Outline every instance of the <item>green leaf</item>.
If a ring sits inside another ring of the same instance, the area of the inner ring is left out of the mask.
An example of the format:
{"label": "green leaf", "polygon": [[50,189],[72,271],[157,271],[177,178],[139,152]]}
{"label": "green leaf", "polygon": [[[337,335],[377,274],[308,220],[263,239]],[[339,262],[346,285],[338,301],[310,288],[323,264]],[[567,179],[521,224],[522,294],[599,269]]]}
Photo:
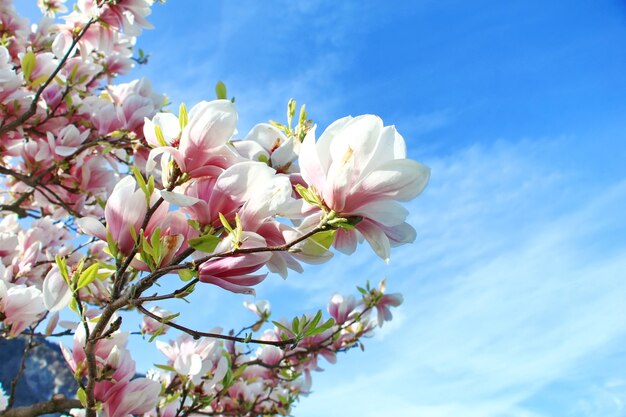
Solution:
{"label": "green leaf", "polygon": [[151,236],[151,240],[150,242],[152,247],[153,253],[153,259],[156,265],[160,264],[162,252],[161,237],[161,230],[157,227],[153,232]]}
{"label": "green leaf", "polygon": [[79,65],[76,63],[72,68],[72,69],[68,78],[69,83],[73,82],[76,76],[77,72],[79,68]]}
{"label": "green leaf", "polygon": [[314,334],[319,334],[329,329],[335,325],[335,322],[333,318],[331,318],[319,327],[316,330]]}
{"label": "green leaf", "polygon": [[27,51],[24,55],[21,62],[21,66],[23,73],[25,81],[29,81],[32,73],[36,66],[36,58],[35,54],[31,51]]}
{"label": "green leaf", "polygon": [[87,406],[87,396],[85,390],[81,387],[79,387],[77,391],[77,397],[83,406],[84,407],[86,408]]}
{"label": "green leaf", "polygon": [[30,82],[31,86],[36,87],[38,87],[46,81],[47,81],[48,77],[47,75],[43,75],[36,78]]}
{"label": "green leaf", "polygon": [[180,313],[176,313],[162,318],[162,322],[167,323],[180,316]]}
{"label": "green leaf", "polygon": [[319,232],[309,238],[325,249],[328,250],[333,243],[336,235],[336,230],[329,230],[325,231]]}
{"label": "green leaf", "polygon": [[68,274],[66,260],[62,257],[58,255],[55,256],[55,261],[59,269],[61,275],[64,280],[69,287],[70,285],[70,279]]}
{"label": "green leaf", "polygon": [[209,234],[196,238],[189,239],[188,242],[191,247],[202,252],[209,253],[213,252],[219,243],[221,239],[216,236],[211,234]]}
{"label": "green leaf", "polygon": [[166,365],[154,364],[154,366],[160,369],[167,371],[174,372],[178,372],[172,366]]}
{"label": "green leaf", "polygon": [[179,107],[179,124],[181,131],[185,128],[188,123],[188,115],[186,107],[184,103],[180,103],[182,104]]}
{"label": "green leaf", "polygon": [[293,98],[289,100],[288,105],[287,115],[288,127],[291,132],[292,126],[292,120],[295,113],[296,106],[296,102]]}
{"label": "green leaf", "polygon": [[70,309],[74,311],[75,313],[80,315],[80,311],[79,311],[77,302],[75,298],[72,298],[69,304]]}
{"label": "green leaf", "polygon": [[296,192],[309,204],[320,208],[325,209],[322,201],[313,188],[306,188],[300,184],[297,184],[295,187]]}
{"label": "green leaf", "polygon": [[138,185],[142,191],[143,191],[146,198],[146,202],[147,206],[150,206],[150,201],[152,194],[151,190],[149,190],[149,188],[142,174],[136,166],[132,166],[134,167],[131,169],[136,179]]}
{"label": "green leaf", "polygon": [[179,276],[182,281],[186,282],[190,280],[194,277],[194,272],[188,269],[181,269],[183,270],[179,270],[178,273]]}
{"label": "green leaf", "polygon": [[277,327],[283,330],[289,334],[292,335],[294,334],[293,331],[282,324],[276,321],[272,321],[273,324]]}
{"label": "green leaf", "polygon": [[218,81],[215,87],[216,94],[218,99],[227,99],[227,90],[225,85],[222,81]]}
{"label": "green leaf", "polygon": [[233,229],[224,215],[220,212],[221,213],[218,213],[220,220],[225,230],[226,230],[231,234],[233,233]]}
{"label": "green leaf", "polygon": [[308,324],[309,328],[315,328],[321,319],[322,317],[322,311],[320,310],[319,309],[317,313],[311,322]]}
{"label": "green leaf", "polygon": [[149,343],[152,343],[156,337],[163,333],[164,329],[165,331],[165,326],[160,326],[151,336],[149,339]]}
{"label": "green leaf", "polygon": [[155,135],[159,144],[160,145],[166,147],[164,146],[168,146],[168,144],[164,137],[162,130],[160,126],[156,124],[154,124]]}
{"label": "green leaf", "polygon": [[94,263],[86,269],[80,274],[76,288],[77,290],[86,286],[93,282],[97,278],[97,274],[99,267],[99,263]]}

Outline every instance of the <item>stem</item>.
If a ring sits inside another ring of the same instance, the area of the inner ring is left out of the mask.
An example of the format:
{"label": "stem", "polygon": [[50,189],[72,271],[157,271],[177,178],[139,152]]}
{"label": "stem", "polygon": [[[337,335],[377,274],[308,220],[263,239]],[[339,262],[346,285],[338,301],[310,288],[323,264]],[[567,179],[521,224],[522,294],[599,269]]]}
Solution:
{"label": "stem", "polygon": [[203,332],[194,330],[165,319],[151,312],[140,304],[138,304],[136,308],[144,314],[161,323],[177,329],[192,336],[195,340],[201,337],[207,337],[232,341],[236,342],[262,344],[280,347],[290,345],[295,343],[296,339],[292,338],[281,341],[269,341],[254,339],[249,339],[216,333]]}
{"label": "stem", "polygon": [[12,380],[10,386],[10,390],[7,408],[11,408],[15,401],[15,392],[18,383],[25,370],[26,366],[26,362],[28,355],[30,351],[34,346],[33,341],[35,335],[31,334],[26,342],[23,351],[19,367],[17,372],[15,376]]}
{"label": "stem", "polygon": [[94,19],[90,19],[85,25],[74,39],[73,39],[69,49],[62,58],[55,69],[44,83],[39,87],[27,111],[11,122],[0,127],[0,135],[12,130],[24,124],[24,122],[36,113],[37,103],[43,92],[56,76],[63,67],[77,44],[84,35],[88,29],[95,21]]}
{"label": "stem", "polygon": [[62,395],[55,395],[50,401],[42,402],[27,406],[8,409],[3,412],[0,412],[0,417],[34,417],[47,414],[56,413],[61,413],[73,408],[82,408],[80,401],[76,399],[68,399]]}

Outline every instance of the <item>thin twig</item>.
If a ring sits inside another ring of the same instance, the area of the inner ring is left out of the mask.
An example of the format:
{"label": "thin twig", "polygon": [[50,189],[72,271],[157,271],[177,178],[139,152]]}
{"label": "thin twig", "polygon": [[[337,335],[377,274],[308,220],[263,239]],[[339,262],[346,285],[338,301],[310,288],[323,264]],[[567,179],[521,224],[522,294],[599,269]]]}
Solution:
{"label": "thin twig", "polygon": [[15,396],[17,385],[26,368],[26,362],[28,355],[30,351],[34,346],[33,340],[34,338],[33,334],[31,334],[26,342],[23,350],[21,359],[19,367],[17,372],[15,376],[12,380],[10,386],[10,390],[7,408],[11,408],[15,401]]}
{"label": "thin twig", "polygon": [[63,67],[77,44],[84,35],[88,29],[95,21],[92,17],[85,25],[73,40],[68,50],[59,62],[59,63],[55,69],[44,83],[39,87],[27,111],[9,123],[0,127],[0,135],[12,130],[24,124],[24,122],[36,113],[37,103],[43,92],[56,76]]}
{"label": "thin twig", "polygon": [[136,308],[144,314],[161,323],[177,329],[192,336],[195,340],[201,337],[206,337],[232,341],[234,342],[262,344],[276,346],[280,347],[290,345],[295,343],[296,339],[292,338],[280,341],[268,341],[257,339],[249,339],[216,333],[197,331],[167,320],[151,312],[140,304]]}

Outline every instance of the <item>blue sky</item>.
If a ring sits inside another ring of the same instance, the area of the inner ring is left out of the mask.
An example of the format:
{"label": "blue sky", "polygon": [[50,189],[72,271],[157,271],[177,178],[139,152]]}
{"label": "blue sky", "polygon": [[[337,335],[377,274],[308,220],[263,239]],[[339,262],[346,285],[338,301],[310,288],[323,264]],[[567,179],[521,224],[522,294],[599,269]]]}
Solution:
{"label": "blue sky", "polygon": [[[388,266],[362,246],[354,257],[342,257],[284,281],[272,275],[258,290],[258,297],[271,299],[278,316],[321,308],[334,291],[351,292],[355,285],[388,277],[388,289],[404,293],[406,302],[395,314],[395,320],[368,343],[365,353],[353,351],[314,378],[314,393],[298,405],[295,416],[526,417],[571,416],[626,417],[626,167],[626,2],[615,0],[579,1],[497,0],[381,2],[375,1],[195,1],[158,5],[150,19],[157,29],[145,32],[138,44],[151,55],[150,63],[133,74],[147,77],[176,104],[214,98],[213,86],[218,79],[225,81],[238,106],[242,136],[255,122],[283,118],[285,104],[291,96],[304,103],[322,129],[339,116],[378,113],[387,124],[394,124],[406,139],[410,155],[432,167],[432,181],[423,195],[409,205],[412,223],[419,233],[416,244],[396,249]],[[193,296],[204,308],[184,311],[202,329],[251,319],[239,306],[243,298],[211,288]],[[137,359],[144,368],[152,358],[147,352]]]}

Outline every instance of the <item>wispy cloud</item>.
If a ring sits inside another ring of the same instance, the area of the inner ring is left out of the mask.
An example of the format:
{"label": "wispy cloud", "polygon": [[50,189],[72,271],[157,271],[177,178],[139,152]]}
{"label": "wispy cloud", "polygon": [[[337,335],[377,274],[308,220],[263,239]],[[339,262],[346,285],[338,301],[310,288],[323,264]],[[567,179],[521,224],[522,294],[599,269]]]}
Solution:
{"label": "wispy cloud", "polygon": [[[622,416],[624,411],[623,397],[618,395],[624,364],[614,354],[626,340],[626,284],[623,279],[626,268],[626,243],[616,243],[610,236],[626,228],[621,212],[626,198],[626,183],[616,182],[605,187],[576,188],[578,176],[586,173],[564,171],[555,151],[567,144],[557,140],[558,147],[545,141],[526,141],[476,147],[433,161],[433,181],[425,195],[413,205],[413,222],[421,234],[416,245],[394,252],[390,268],[368,268],[369,274],[389,273],[391,289],[401,288],[407,302],[402,308],[400,325],[386,334],[382,341],[373,340],[365,357],[355,354],[318,377],[314,399],[302,403],[297,412],[301,416],[368,416],[391,415],[416,416],[542,416],[553,406],[561,410],[559,415]],[[335,270],[335,277],[367,271],[359,258],[354,266],[350,258]],[[549,398],[559,384],[576,388],[581,397]],[[329,289],[334,279],[327,279]]]}

